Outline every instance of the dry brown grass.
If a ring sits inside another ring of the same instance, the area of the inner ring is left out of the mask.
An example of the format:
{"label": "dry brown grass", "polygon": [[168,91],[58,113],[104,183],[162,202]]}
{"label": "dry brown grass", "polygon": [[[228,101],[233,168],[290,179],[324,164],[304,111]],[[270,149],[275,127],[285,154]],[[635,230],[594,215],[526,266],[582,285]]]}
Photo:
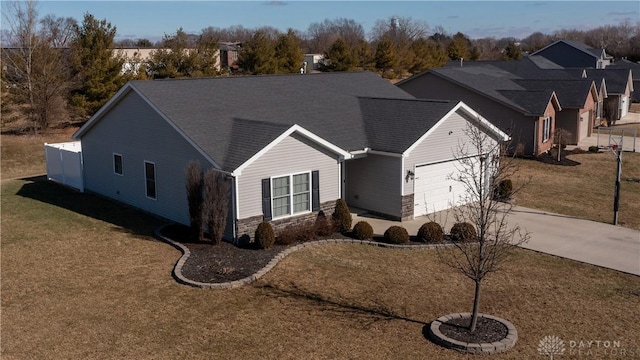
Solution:
{"label": "dry brown grass", "polygon": [[44,134],[34,135],[9,135],[3,134],[0,136],[1,150],[1,178],[4,180],[18,177],[45,174],[46,170],[44,150],[44,143],[51,143],[72,141],[71,137],[77,129],[75,126],[63,129],[51,130]]}
{"label": "dry brown grass", "polygon": [[[547,164],[533,160],[517,159],[518,163],[521,167],[520,177],[532,179],[530,183],[515,197],[518,205],[597,221],[610,223],[613,219],[613,205],[616,171],[616,157],[610,152],[602,152],[595,154],[588,153],[584,154],[569,155],[568,158],[581,164],[574,166],[564,166]],[[624,180],[631,178],[640,179],[640,153],[623,153],[623,159],[619,219],[620,225],[640,230],[640,183]]]}
{"label": "dry brown grass", "polygon": [[[179,255],[177,250],[148,236],[159,220],[89,195],[81,194],[44,181],[11,180],[2,182],[2,339],[0,355],[4,359],[46,358],[59,359],[127,358],[132,359],[335,359],[472,359],[433,344],[424,338],[425,324],[443,314],[471,309],[473,285],[439,263],[432,251],[402,251],[351,245],[333,245],[302,250],[287,257],[258,283],[235,290],[201,290],[177,284],[169,274]],[[489,279],[484,288],[481,311],[506,318],[517,326],[520,338],[514,350],[491,358],[500,359],[539,358],[536,345],[546,335],[556,334],[566,341],[609,339],[620,341],[624,348],[638,347],[640,330],[640,277],[519,249],[504,271]]]}

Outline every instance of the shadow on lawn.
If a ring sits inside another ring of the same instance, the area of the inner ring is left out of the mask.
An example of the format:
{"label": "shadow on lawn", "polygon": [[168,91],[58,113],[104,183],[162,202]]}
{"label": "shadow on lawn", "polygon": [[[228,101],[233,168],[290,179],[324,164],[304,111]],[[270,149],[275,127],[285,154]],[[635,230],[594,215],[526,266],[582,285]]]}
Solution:
{"label": "shadow on lawn", "polygon": [[267,296],[286,297],[308,301],[313,305],[320,307],[322,311],[332,313],[337,317],[348,317],[352,319],[360,319],[365,329],[380,321],[385,321],[400,320],[425,325],[429,323],[410,318],[405,315],[401,315],[397,313],[384,304],[378,302],[373,306],[364,305],[349,301],[345,299],[334,300],[322,294],[313,292],[299,287],[296,283],[291,283],[289,287],[281,287],[277,285],[270,284],[260,285],[255,287],[268,291]]}
{"label": "shadow on lawn", "polygon": [[44,175],[20,179],[26,182],[17,193],[17,195],[50,204],[61,208],[115,225],[114,230],[130,234],[140,239],[158,241],[152,236],[155,228],[166,222],[161,219],[145,213],[128,206],[92,194],[79,192],[50,181]]}

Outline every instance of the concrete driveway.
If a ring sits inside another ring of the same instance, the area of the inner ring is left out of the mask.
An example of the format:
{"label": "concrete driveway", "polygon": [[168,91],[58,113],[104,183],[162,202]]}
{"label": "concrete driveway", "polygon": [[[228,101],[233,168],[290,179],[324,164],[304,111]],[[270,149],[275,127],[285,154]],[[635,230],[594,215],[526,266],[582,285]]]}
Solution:
{"label": "concrete driveway", "polygon": [[[515,206],[509,217],[510,224],[519,224],[521,228],[528,230],[531,234],[531,240],[522,246],[524,248],[604,267],[640,276],[640,231],[546,212],[538,210]],[[390,225],[400,225],[406,228],[411,235],[415,235],[421,225],[429,220],[425,217],[420,217],[410,221],[399,222],[386,220],[362,214],[358,215],[354,214],[353,219],[353,224],[361,220],[365,220],[371,224],[376,234],[382,234]],[[441,212],[434,215],[436,220],[448,231],[455,221],[445,212]]]}

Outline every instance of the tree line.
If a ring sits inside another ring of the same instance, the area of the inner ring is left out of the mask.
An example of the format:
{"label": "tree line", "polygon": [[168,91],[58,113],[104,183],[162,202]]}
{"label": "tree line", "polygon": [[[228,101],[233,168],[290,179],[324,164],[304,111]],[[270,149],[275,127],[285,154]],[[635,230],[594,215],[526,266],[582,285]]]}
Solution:
{"label": "tree line", "polygon": [[[472,39],[460,32],[449,34],[440,26],[432,28],[425,22],[407,17],[393,17],[376,21],[370,33],[366,33],[362,25],[351,19],[339,18],[310,24],[306,31],[289,29],[285,32],[269,26],[251,29],[239,25],[226,28],[206,27],[198,34],[188,34],[181,27],[155,44],[146,39],[116,41],[116,27],[104,19],[98,19],[87,13],[79,24],[74,18],[57,17],[53,15],[39,16],[36,1],[7,2],[3,15],[7,30],[3,33],[2,72],[2,124],[20,117],[26,118],[34,132],[60,122],[84,121],[108,101],[123,84],[132,79],[217,76],[229,73],[229,69],[219,69],[218,49],[221,40],[240,43],[237,62],[240,74],[279,74],[300,72],[306,53],[323,54],[320,71],[372,70],[389,79],[401,78],[443,65],[449,60],[503,60],[518,59],[559,39],[576,40],[597,48],[605,48],[612,56],[640,60],[640,27],[627,22],[617,25],[602,26],[589,31],[563,30],[549,35],[536,32],[523,39],[509,38],[490,38]],[[129,47],[154,48],[149,59],[141,59],[139,53],[127,59],[120,49]],[[143,66],[124,66],[136,64]]]}

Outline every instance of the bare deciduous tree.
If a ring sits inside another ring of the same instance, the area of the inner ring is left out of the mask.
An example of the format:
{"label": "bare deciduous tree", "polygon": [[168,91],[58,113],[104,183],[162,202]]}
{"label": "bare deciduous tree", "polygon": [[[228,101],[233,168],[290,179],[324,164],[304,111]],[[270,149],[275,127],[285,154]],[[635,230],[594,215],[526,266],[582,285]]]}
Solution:
{"label": "bare deciduous tree", "polygon": [[38,14],[36,1],[30,1],[24,2],[14,1],[3,4],[3,19],[7,28],[3,47],[10,48],[3,51],[3,64],[6,60],[8,80],[15,85],[13,92],[18,102],[27,103],[26,112],[27,118],[33,123],[34,131],[37,132],[37,127],[35,111],[34,82],[34,58],[39,42],[37,35]]}
{"label": "bare deciduous tree", "polygon": [[572,133],[566,130],[561,128],[557,128],[554,132],[554,141],[557,161],[560,162],[562,158],[562,152],[571,139]]}
{"label": "bare deciduous tree", "polygon": [[206,214],[206,221],[208,224],[209,232],[213,243],[218,245],[221,241],[226,227],[227,219],[230,190],[230,185],[226,176],[218,171],[211,169],[204,174],[204,214]]}
{"label": "bare deciduous tree", "polygon": [[[459,144],[454,156],[457,161],[457,173],[449,177],[462,185],[465,191],[460,200],[466,205],[455,207],[450,210],[456,223],[469,222],[475,226],[477,233],[477,242],[454,242],[452,246],[439,248],[438,252],[440,260],[474,282],[475,289],[470,332],[475,331],[480,304],[482,282],[489,274],[499,271],[514,247],[528,241],[529,233],[523,230],[517,225],[508,224],[507,218],[512,209],[512,204],[499,201],[494,195],[499,184],[502,180],[511,178],[517,174],[518,166],[514,159],[500,155],[503,144],[499,141],[494,141],[484,127],[479,118],[475,124],[468,123],[465,132],[467,140]],[[513,193],[517,193],[527,181],[523,181],[513,189]]]}

